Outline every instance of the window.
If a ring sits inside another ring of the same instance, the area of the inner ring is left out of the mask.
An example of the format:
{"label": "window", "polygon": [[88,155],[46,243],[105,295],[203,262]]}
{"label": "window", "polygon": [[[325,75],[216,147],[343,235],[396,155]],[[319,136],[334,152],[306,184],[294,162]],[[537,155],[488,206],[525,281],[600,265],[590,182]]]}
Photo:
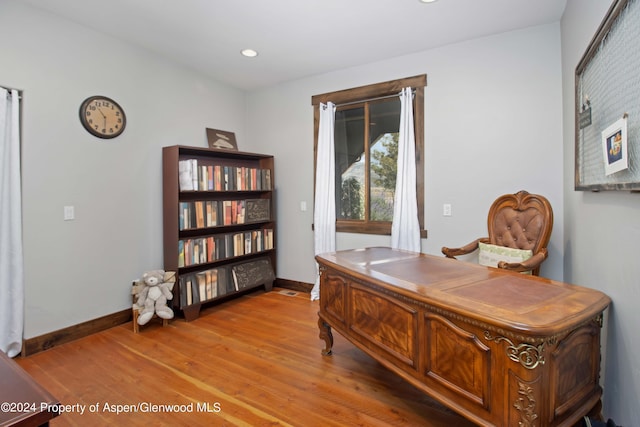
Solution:
{"label": "window", "polygon": [[337,105],[335,118],[336,196],[336,231],[372,234],[391,234],[391,226],[396,177],[396,169],[400,114],[400,103],[399,94],[402,88],[411,87],[415,89],[414,104],[414,121],[416,148],[416,173],[419,223],[424,237],[424,172],[423,148],[424,128],[424,87],[426,83],[426,75],[413,77],[314,96],[312,102],[314,109],[314,155],[317,148],[320,103],[332,102]]}

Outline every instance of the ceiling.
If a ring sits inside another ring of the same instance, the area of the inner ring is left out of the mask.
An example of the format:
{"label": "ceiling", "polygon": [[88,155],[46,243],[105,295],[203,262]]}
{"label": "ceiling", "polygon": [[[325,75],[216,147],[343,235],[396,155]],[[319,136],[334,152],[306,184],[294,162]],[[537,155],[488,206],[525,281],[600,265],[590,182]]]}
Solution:
{"label": "ceiling", "polygon": [[[527,27],[560,21],[567,0],[441,0],[427,5],[414,0],[122,0],[21,0],[86,26],[158,53],[223,83],[245,90],[253,90],[288,81],[412,53],[456,42]],[[241,57],[240,50],[251,47],[260,53],[254,58]]]}

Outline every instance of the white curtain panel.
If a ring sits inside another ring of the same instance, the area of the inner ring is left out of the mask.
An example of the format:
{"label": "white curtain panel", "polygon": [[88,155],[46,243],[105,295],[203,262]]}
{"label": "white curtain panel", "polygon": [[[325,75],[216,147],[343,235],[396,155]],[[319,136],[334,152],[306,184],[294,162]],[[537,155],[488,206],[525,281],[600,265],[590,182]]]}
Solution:
{"label": "white curtain panel", "polygon": [[0,87],[0,350],[12,357],[20,353],[22,344],[24,308],[24,281],[22,239],[20,163],[19,118],[19,93],[15,90],[10,91]]}
{"label": "white curtain panel", "polygon": [[[335,185],[335,156],[334,135],[336,106],[329,102],[319,106],[320,110],[319,129],[316,166],[314,213],[314,254],[318,254],[335,251],[336,230]],[[311,292],[311,301],[319,299],[320,282],[318,272],[314,286]]]}
{"label": "white curtain panel", "polygon": [[415,137],[414,128],[412,94],[412,88],[404,88],[401,93],[401,110],[397,167],[397,175],[392,226],[391,243],[392,248],[407,250],[417,252],[421,252],[420,228],[418,218],[416,187]]}

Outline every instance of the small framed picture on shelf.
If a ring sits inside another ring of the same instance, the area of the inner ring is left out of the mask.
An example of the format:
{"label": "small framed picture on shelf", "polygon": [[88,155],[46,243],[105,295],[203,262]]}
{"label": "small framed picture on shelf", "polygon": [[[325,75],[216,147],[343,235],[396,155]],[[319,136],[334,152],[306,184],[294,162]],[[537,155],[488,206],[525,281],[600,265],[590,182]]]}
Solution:
{"label": "small framed picture on shelf", "polygon": [[206,134],[209,148],[223,150],[238,151],[235,133],[216,129],[206,128]]}
{"label": "small framed picture on shelf", "polygon": [[602,133],[602,144],[604,157],[605,171],[605,175],[610,175],[628,168],[627,151],[627,117],[625,116],[606,128]]}

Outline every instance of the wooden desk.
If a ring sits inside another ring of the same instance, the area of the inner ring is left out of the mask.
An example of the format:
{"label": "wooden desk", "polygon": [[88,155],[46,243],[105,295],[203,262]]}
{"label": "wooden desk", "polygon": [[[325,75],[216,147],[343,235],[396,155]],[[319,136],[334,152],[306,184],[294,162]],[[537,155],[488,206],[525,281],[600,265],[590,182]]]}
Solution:
{"label": "wooden desk", "polygon": [[600,355],[600,332],[603,312],[611,300],[599,291],[446,258],[382,248],[368,248],[317,255],[321,275],[319,320],[320,336],[327,344],[322,354],[330,355],[333,341],[331,327],[391,370],[446,406],[477,424],[489,426],[571,426],[585,415],[599,413],[602,390],[599,385]]}
{"label": "wooden desk", "polygon": [[51,419],[58,415],[57,408],[59,402],[48,392],[31,378],[17,363],[0,351],[0,406],[0,426],[36,426],[47,425]]}

